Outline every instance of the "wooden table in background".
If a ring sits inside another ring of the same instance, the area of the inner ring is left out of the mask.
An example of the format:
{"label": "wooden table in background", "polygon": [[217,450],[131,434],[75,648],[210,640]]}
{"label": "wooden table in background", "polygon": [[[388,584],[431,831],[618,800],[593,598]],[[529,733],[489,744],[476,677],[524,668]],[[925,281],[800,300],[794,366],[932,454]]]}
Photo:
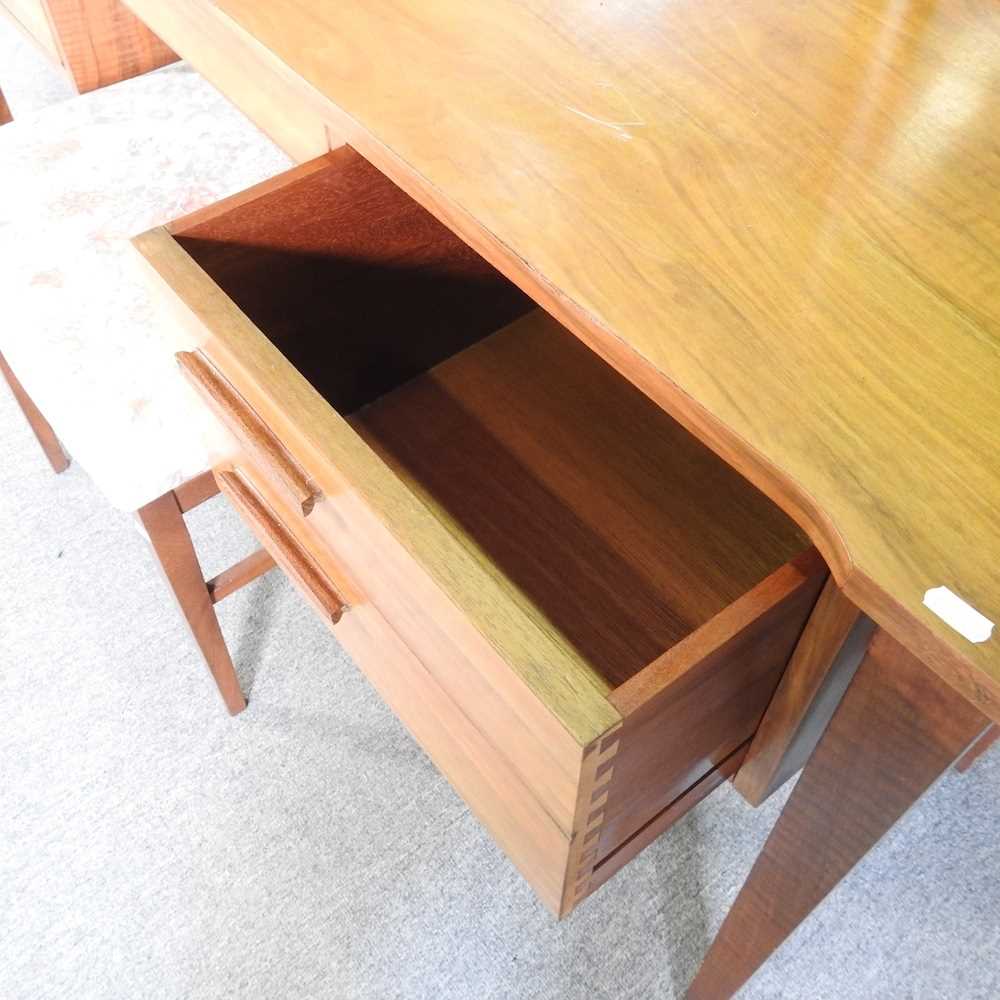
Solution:
{"label": "wooden table in background", "polygon": [[[129,6],[293,155],[304,160],[345,139],[794,517],[824,554],[834,578],[762,732],[741,787],[757,800],[807,756],[806,770],[694,986],[692,996],[723,997],[733,992],[921,793],[1000,713],[1000,640],[972,641],[924,605],[926,591],[945,585],[992,621],[1000,617],[1000,255],[997,124],[1000,119],[1000,22],[994,0],[946,0],[933,4],[818,0],[814,4],[684,0],[587,4],[548,0],[442,1],[319,0],[128,0]],[[853,633],[855,649],[845,660],[832,654]]]}

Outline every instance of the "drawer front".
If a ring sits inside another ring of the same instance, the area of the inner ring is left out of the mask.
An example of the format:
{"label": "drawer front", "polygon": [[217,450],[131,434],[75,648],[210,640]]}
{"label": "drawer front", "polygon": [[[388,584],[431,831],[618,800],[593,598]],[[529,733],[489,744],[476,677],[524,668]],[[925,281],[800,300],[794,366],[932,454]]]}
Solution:
{"label": "drawer front", "polygon": [[335,625],[340,621],[348,605],[340,590],[323,568],[299,542],[272,507],[238,470],[217,470],[215,475],[220,488],[257,537],[263,541],[277,563],[307,597],[323,618]]}
{"label": "drawer front", "polygon": [[216,367],[200,352],[179,352],[177,360],[189,381],[247,453],[254,456],[257,462],[269,470],[304,516],[310,514],[321,493],[300,463],[292,456],[282,442],[254,409]]}
{"label": "drawer front", "polygon": [[[365,545],[331,543],[334,533],[341,542],[364,525],[357,519],[342,520],[345,509],[325,499],[307,519],[289,499],[282,485],[247,456],[237,453],[233,461],[215,470],[220,487],[262,545],[334,631],[334,635],[551,910],[560,915],[570,894],[573,861],[582,837],[573,835],[574,822],[585,823],[584,815],[577,816],[578,785],[584,784],[580,797],[589,802],[595,770],[602,760],[600,752],[580,756],[575,772],[552,779],[553,766],[535,734],[477,676],[474,663],[460,663],[427,606],[414,607],[405,597],[390,603],[389,612],[417,617],[419,645],[428,662],[407,644],[354,576],[389,580],[389,589],[405,590],[398,561],[389,567]],[[457,685],[449,666],[460,668],[463,685]],[[560,819],[559,798],[565,801]]]}
{"label": "drawer front", "polygon": [[182,370],[240,446],[240,472],[252,490],[265,497],[285,527],[322,564],[332,562],[334,580],[346,578],[356,590],[343,595],[353,605],[359,593],[375,607],[453,699],[458,710],[479,727],[523,783],[532,789],[564,836],[571,837],[576,817],[581,762],[585,751],[513,673],[506,662],[438,588],[406,548],[400,544],[347,478],[328,466],[311,466],[305,449],[288,426],[269,421],[264,399],[240,391],[220,373],[214,362],[199,352],[184,352],[178,355]]}

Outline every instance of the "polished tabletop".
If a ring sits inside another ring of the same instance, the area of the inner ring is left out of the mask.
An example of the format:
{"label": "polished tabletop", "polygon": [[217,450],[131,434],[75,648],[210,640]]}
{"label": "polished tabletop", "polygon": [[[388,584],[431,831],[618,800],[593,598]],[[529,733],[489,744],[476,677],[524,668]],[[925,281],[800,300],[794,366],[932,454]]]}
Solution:
{"label": "polished tabletop", "polygon": [[[994,0],[545,0],[219,0],[218,7],[350,119],[442,213],[472,221],[512,273],[554,313],[784,506],[817,542],[849,597],[987,712],[1000,719],[1000,635],[982,625],[1000,619],[1000,9]],[[928,591],[944,586],[973,609],[939,615],[923,604]]]}

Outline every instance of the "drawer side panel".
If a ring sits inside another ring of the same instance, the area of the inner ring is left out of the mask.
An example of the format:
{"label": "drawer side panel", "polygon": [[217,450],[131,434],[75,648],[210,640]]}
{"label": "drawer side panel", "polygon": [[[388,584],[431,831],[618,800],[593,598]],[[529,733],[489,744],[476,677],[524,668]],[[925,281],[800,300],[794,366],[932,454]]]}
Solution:
{"label": "drawer side panel", "polygon": [[[580,840],[572,836],[574,817],[587,811],[577,807],[584,766],[582,750],[574,745],[557,763],[548,754],[532,727],[506,707],[502,699],[483,682],[473,664],[461,662],[463,684],[441,667],[441,660],[454,655],[425,623],[438,644],[422,644],[438,661],[430,667],[406,642],[359,585],[356,563],[349,565],[323,539],[335,521],[314,516],[329,502],[325,500],[307,520],[302,518],[261,471],[237,452],[232,465],[266,504],[285,532],[342,594],[348,606],[332,629],[335,635],[388,704],[555,915],[563,912],[572,846]],[[247,524],[280,565],[288,569],[288,542],[282,547],[261,528],[261,522],[250,519]],[[329,621],[321,595],[310,591],[301,573],[289,574],[308,601]],[[230,474],[228,463],[215,474],[224,480]]]}
{"label": "drawer side panel", "polygon": [[477,728],[466,717],[408,647],[396,635],[372,605],[361,605],[348,611],[334,631],[338,639],[393,710],[554,915],[560,912],[571,843],[541,804]]}
{"label": "drawer side panel", "polygon": [[814,549],[780,569],[612,695],[611,700],[622,713],[621,746],[615,762],[600,834],[598,857],[604,859],[664,809],[712,771],[753,735],[816,601],[828,571]]}

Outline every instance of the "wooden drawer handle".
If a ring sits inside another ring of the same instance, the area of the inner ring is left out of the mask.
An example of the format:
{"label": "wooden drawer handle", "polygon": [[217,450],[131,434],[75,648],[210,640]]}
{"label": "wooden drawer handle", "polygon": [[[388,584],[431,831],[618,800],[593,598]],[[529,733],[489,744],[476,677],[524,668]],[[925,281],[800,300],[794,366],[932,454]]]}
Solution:
{"label": "wooden drawer handle", "polygon": [[316,562],[301,546],[271,508],[237,471],[220,471],[215,472],[220,487],[241,516],[247,521],[265,548],[271,550],[276,562],[304,589],[314,597],[334,625],[349,607],[334,585]]}
{"label": "wooden drawer handle", "polygon": [[249,453],[275,474],[300,507],[304,516],[308,516],[321,496],[320,492],[272,431],[235,388],[201,352],[178,352],[176,358],[185,375]]}

